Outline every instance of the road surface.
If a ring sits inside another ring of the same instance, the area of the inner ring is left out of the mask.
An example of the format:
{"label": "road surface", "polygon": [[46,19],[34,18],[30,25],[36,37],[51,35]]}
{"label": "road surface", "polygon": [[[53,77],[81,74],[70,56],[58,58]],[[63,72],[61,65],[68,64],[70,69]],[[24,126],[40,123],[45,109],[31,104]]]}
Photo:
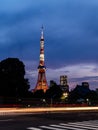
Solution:
{"label": "road surface", "polygon": [[0,116],[0,130],[98,130],[98,113],[96,112],[68,112],[56,113],[47,112],[43,113],[38,113],[40,114],[34,113],[29,113],[22,115],[21,114],[15,115],[16,114],[10,115],[4,115]]}

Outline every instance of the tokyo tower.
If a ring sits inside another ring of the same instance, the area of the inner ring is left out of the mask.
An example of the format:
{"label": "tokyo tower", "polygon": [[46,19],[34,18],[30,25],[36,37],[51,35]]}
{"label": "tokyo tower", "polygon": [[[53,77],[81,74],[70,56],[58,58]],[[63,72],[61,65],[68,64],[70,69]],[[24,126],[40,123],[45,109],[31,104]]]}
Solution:
{"label": "tokyo tower", "polygon": [[44,36],[43,31],[43,27],[42,25],[41,32],[40,45],[40,56],[38,70],[38,77],[36,86],[34,90],[35,91],[39,90],[43,90],[45,93],[48,88],[48,86],[46,78],[46,68],[44,60]]}

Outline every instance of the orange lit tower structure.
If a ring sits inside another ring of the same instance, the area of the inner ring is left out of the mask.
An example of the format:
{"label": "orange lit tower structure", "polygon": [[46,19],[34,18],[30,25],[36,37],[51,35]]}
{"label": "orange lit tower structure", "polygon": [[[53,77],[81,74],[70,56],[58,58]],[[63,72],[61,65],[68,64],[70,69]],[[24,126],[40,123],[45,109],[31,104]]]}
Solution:
{"label": "orange lit tower structure", "polygon": [[46,73],[45,75],[46,69],[44,61],[44,39],[43,30],[43,26],[41,32],[40,46],[40,59],[38,69],[38,76],[37,83],[35,88],[35,92],[37,90],[43,90],[45,93],[48,88],[48,86],[46,78]]}

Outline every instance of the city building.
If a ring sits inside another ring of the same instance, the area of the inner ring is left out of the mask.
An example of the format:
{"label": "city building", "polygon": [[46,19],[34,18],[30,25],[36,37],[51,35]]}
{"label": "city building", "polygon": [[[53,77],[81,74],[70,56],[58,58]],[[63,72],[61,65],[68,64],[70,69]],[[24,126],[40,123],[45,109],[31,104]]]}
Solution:
{"label": "city building", "polygon": [[56,85],[57,85],[55,81],[54,80],[50,80],[50,87],[52,87]]}
{"label": "city building", "polygon": [[68,93],[69,91],[69,87],[67,79],[67,76],[66,75],[62,75],[61,77],[60,75],[60,84],[61,88],[63,91]]}

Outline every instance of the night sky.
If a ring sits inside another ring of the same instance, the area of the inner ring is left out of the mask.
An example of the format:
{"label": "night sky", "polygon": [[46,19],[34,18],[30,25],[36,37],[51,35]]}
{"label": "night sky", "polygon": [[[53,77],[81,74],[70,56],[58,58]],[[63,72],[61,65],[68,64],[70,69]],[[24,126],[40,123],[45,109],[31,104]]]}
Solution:
{"label": "night sky", "polygon": [[26,71],[26,76],[29,80],[31,85],[31,89],[34,88],[37,80],[37,68],[39,63],[40,41],[41,26],[44,25],[45,53],[45,62],[47,69],[46,74],[48,82],[52,80],[56,81],[59,85],[59,79],[60,75],[68,75],[68,82],[71,90],[73,88],[78,84],[81,84],[81,82],[85,81],[89,82],[91,90],[98,88],[98,0],[2,0],[0,3],[0,61],[9,57],[18,58],[25,63]]}

